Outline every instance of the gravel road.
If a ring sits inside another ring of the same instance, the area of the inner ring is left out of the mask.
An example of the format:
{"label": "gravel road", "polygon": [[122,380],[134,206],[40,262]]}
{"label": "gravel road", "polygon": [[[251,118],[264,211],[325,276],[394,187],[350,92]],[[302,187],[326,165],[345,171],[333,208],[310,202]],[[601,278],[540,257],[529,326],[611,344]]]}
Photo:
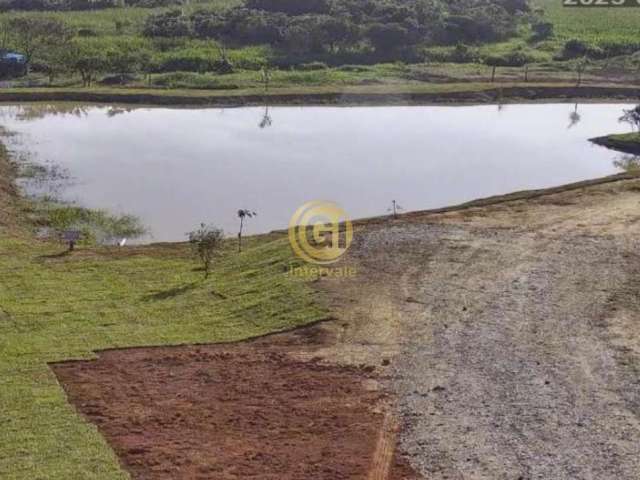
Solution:
{"label": "gravel road", "polygon": [[[357,287],[369,291],[351,311],[358,311],[362,332],[385,331],[393,318],[395,334],[377,333],[377,340],[352,342],[351,353],[359,345],[394,353],[389,384],[398,394],[398,411],[404,425],[400,448],[426,480],[453,479],[640,480],[640,251],[637,239],[640,201],[637,180],[493,207],[370,228],[360,231],[351,253],[369,282],[359,281]],[[379,312],[370,311],[374,304],[393,305]],[[353,292],[342,286],[340,295],[353,297]]]}

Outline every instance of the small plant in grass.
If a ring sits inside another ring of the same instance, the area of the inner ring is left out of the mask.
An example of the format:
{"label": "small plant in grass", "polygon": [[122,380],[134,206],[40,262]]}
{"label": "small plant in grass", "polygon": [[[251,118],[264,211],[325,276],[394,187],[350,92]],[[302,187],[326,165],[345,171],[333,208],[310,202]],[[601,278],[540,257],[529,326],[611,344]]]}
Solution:
{"label": "small plant in grass", "polygon": [[404,208],[398,204],[396,200],[392,200],[392,202],[391,207],[387,211],[392,213],[394,220],[398,217],[399,212],[404,211]]}
{"label": "small plant in grass", "polygon": [[238,251],[241,252],[242,250],[242,237],[244,225],[245,220],[257,216],[256,212],[245,209],[240,209],[237,213],[238,217],[240,220],[240,227],[238,235]]}
{"label": "small plant in grass", "polygon": [[205,275],[205,279],[209,277],[213,261],[223,243],[224,238],[224,234],[222,230],[215,227],[202,223],[198,229],[188,233],[189,241],[194,255],[202,264]]}

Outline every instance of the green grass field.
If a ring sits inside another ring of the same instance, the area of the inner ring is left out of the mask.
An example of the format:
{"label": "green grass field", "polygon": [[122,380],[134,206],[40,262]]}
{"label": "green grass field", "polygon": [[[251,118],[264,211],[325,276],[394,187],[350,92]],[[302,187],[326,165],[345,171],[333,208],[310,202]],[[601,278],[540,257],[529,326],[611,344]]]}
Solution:
{"label": "green grass field", "polygon": [[554,24],[557,42],[563,42],[573,38],[597,44],[604,42],[619,43],[638,43],[640,30],[640,8],[568,8],[563,6],[562,0],[534,0],[535,4],[543,8],[549,21]]}
{"label": "green grass field", "polygon": [[305,282],[291,278],[285,272],[293,258],[287,239],[281,235],[248,238],[243,254],[237,254],[235,242],[229,242],[217,263],[213,275],[206,281],[185,244],[124,249],[80,249],[71,256],[58,256],[65,246],[36,241],[21,229],[4,230],[0,226],[0,424],[0,477],[4,480],[77,480],[127,478],[110,448],[94,427],[83,420],[68,403],[47,362],[92,358],[93,350],[120,347],[235,341],[293,327],[326,318],[325,308]]}
{"label": "green grass field", "polygon": [[[139,35],[146,18],[150,14],[177,8],[173,7],[158,8],[154,9],[146,8],[125,7],[90,11],[55,12],[22,12],[18,15],[33,16],[39,16],[44,15],[56,17],[64,21],[76,29],[84,29],[93,31],[97,36]],[[187,13],[194,10],[204,8],[213,10],[227,8],[239,4],[242,0],[204,0],[191,2],[184,8]],[[16,14],[13,13],[2,13],[0,18]],[[120,24],[121,31],[116,28],[116,24]]]}

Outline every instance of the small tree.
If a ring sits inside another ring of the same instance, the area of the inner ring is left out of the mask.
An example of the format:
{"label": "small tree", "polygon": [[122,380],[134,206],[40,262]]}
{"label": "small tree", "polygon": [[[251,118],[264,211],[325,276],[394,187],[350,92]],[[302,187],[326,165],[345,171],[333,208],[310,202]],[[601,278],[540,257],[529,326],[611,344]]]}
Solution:
{"label": "small tree", "polygon": [[199,229],[188,233],[189,240],[194,256],[202,263],[205,274],[205,278],[209,277],[213,260],[222,245],[224,238],[224,234],[222,230],[202,223]]}
{"label": "small tree", "polygon": [[624,114],[618,119],[621,122],[629,123],[632,127],[632,129],[640,131],[640,105],[638,105],[632,109],[628,110],[623,110]]}
{"label": "small tree", "polygon": [[399,212],[404,210],[404,208],[398,204],[396,200],[392,200],[392,202],[391,207],[387,211],[392,213],[394,220],[398,217]]}
{"label": "small tree", "polygon": [[252,218],[257,215],[257,213],[246,209],[240,209],[237,214],[240,221],[240,227],[238,235],[238,251],[241,252],[242,250],[242,236],[245,219]]}
{"label": "small tree", "polygon": [[494,83],[496,78],[496,71],[498,66],[502,66],[503,64],[503,60],[501,57],[495,56],[488,56],[484,61],[485,65],[491,67],[491,83]]}
{"label": "small tree", "polygon": [[578,60],[575,65],[575,70],[577,74],[577,81],[576,85],[577,87],[581,86],[584,72],[585,72],[588,65],[588,62],[586,58],[581,58],[583,59]]}

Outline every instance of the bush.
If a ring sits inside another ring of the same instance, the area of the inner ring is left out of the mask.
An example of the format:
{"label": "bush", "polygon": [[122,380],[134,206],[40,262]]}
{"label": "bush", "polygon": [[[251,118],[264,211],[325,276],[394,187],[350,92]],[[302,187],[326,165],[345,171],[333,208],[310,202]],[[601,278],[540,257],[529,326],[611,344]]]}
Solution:
{"label": "bush", "polygon": [[527,64],[535,61],[535,58],[521,50],[515,50],[504,55],[492,55],[485,58],[484,62],[486,65],[500,67],[521,67]]}
{"label": "bush", "polygon": [[574,58],[581,57],[586,55],[590,47],[583,41],[576,39],[571,39],[566,42],[564,46],[562,55],[564,59],[569,59]]}
{"label": "bush", "polygon": [[80,37],[95,37],[97,36],[97,32],[95,30],[88,28],[82,28],[78,29],[77,34]]}
{"label": "bush", "polygon": [[218,78],[210,75],[193,73],[194,72],[172,72],[174,73],[163,74],[153,78],[152,84],[156,86],[166,88],[201,89],[224,90],[230,90],[239,89],[238,85],[221,83]]}
{"label": "bush", "polygon": [[444,63],[478,63],[481,59],[478,49],[463,44],[459,44],[454,48],[447,47],[445,48],[437,48],[425,50],[424,55],[424,61]]}
{"label": "bush", "polygon": [[549,38],[553,36],[554,32],[554,27],[553,23],[544,21],[540,21],[532,25],[532,29],[534,33],[534,39],[538,41],[544,40]]}
{"label": "bush", "polygon": [[177,72],[206,72],[217,71],[221,73],[229,73],[232,69],[232,67],[220,59],[217,51],[192,48],[190,49],[170,51],[156,56],[154,60],[154,70],[156,73]]}
{"label": "bush", "polygon": [[184,16],[180,10],[173,10],[167,12],[151,15],[146,20],[143,30],[143,35],[150,37],[184,37],[192,35],[191,23],[188,17]]}
{"label": "bush", "polygon": [[297,66],[296,69],[302,71],[311,71],[324,70],[328,68],[327,64],[321,62],[315,61],[317,62],[304,63]]}
{"label": "bush", "polygon": [[474,63],[478,62],[480,57],[478,50],[463,44],[458,44],[455,48],[451,54],[449,61],[456,63]]}
{"label": "bush", "polygon": [[339,67],[338,66],[337,70],[345,72],[349,72],[360,73],[370,71],[370,68],[366,66],[360,65],[343,65]]}
{"label": "bush", "polygon": [[251,9],[262,10],[273,12],[282,12],[291,15],[300,15],[312,13],[321,14],[330,12],[330,2],[327,0],[245,0],[246,7]]}

